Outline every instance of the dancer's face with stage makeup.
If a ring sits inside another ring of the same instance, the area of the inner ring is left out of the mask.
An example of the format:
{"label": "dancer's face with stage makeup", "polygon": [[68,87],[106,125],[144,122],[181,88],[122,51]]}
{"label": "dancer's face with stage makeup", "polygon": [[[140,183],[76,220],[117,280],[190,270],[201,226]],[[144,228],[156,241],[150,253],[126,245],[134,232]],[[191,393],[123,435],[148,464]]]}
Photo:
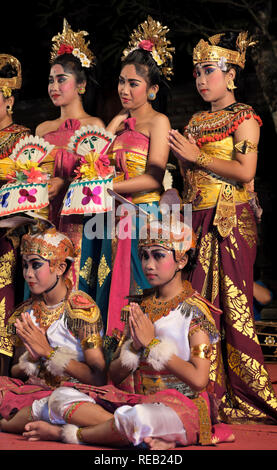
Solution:
{"label": "dancer's face with stage makeup", "polygon": [[150,247],[142,247],[140,251],[140,255],[142,266],[143,272],[149,283],[153,287],[161,287],[175,279],[176,273],[182,274],[180,270],[186,265],[187,260],[186,258],[181,261],[177,262],[175,259],[173,251],[164,248],[158,245],[154,245]]}
{"label": "dancer's face with stage makeup", "polygon": [[224,98],[224,96],[228,94],[227,85],[228,77],[229,79],[228,73],[222,71],[216,63],[210,62],[205,63],[197,64],[194,69],[193,75],[196,80],[196,87],[203,100],[207,102],[217,101],[218,100]]}
{"label": "dancer's face with stage makeup", "polygon": [[50,97],[52,101],[55,106],[65,106],[71,103],[75,100],[80,100],[78,92],[78,88],[75,75],[73,73],[67,72],[64,70],[63,66],[59,64],[56,64],[51,67],[49,78],[48,91]]}
{"label": "dancer's face with stage makeup", "polygon": [[56,268],[50,268],[49,261],[44,259],[37,255],[23,255],[22,259],[23,271],[23,275],[32,293],[37,295],[42,294],[54,285],[57,280],[58,273]]}
{"label": "dancer's face with stage makeup", "polygon": [[123,108],[127,110],[134,110],[138,108],[147,103],[148,84],[145,79],[142,75],[137,74],[135,66],[132,64],[126,64],[122,69],[119,77],[118,86],[118,92]]}

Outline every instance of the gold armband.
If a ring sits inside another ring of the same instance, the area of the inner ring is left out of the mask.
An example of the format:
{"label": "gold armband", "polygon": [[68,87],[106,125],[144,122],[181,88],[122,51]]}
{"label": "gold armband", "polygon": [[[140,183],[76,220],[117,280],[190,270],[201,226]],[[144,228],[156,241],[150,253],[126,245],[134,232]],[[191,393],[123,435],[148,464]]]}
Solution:
{"label": "gold armband", "polygon": [[90,349],[94,348],[101,347],[103,343],[102,338],[100,335],[101,334],[92,334],[92,335],[85,338],[81,341],[82,348],[83,350]]}
{"label": "gold armband", "polygon": [[234,146],[237,151],[243,154],[246,154],[252,152],[257,152],[258,150],[258,145],[248,140],[243,140],[239,142]]}
{"label": "gold armband", "polygon": [[197,357],[203,359],[208,359],[211,357],[212,351],[212,345],[204,344],[205,343],[201,344],[191,347],[190,351],[191,353],[191,357]]}
{"label": "gold armband", "polygon": [[202,152],[197,156],[196,163],[197,165],[201,167],[207,167],[212,161],[213,157],[206,154],[207,153]]}

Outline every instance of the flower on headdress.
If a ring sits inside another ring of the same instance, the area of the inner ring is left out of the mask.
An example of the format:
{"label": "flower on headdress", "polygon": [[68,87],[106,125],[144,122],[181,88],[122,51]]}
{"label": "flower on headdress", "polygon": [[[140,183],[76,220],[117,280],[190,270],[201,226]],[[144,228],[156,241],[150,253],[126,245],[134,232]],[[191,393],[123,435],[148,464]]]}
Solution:
{"label": "flower on headdress", "polygon": [[151,54],[153,58],[157,64],[159,66],[163,64],[163,61],[157,52],[155,48],[154,47],[151,53]]}
{"label": "flower on headdress", "polygon": [[102,203],[101,199],[102,198],[98,196],[102,191],[102,190],[101,186],[97,186],[91,191],[92,190],[88,187],[84,187],[82,192],[86,195],[85,196],[82,200],[82,204],[85,205],[86,205],[90,202],[91,198],[92,200],[95,204],[99,205]]}
{"label": "flower on headdress", "polygon": [[65,44],[61,44],[57,53],[59,55],[67,54],[71,54],[73,50],[73,47],[69,45]]}
{"label": "flower on headdress", "polygon": [[36,195],[37,191],[35,188],[33,188],[28,191],[25,189],[21,189],[19,192],[20,196],[21,196],[18,200],[19,203],[22,203],[26,201],[27,200],[30,202],[36,202],[36,199],[34,195],[35,193]]}
{"label": "flower on headdress", "polygon": [[85,67],[89,68],[91,64],[91,62],[86,55],[87,54],[82,53],[78,48],[74,48],[72,51],[72,54],[80,60],[83,67]]}
{"label": "flower on headdress", "polygon": [[152,52],[151,51],[153,50],[153,46],[154,46],[153,42],[149,40],[142,40],[138,45],[138,47],[144,50]]}

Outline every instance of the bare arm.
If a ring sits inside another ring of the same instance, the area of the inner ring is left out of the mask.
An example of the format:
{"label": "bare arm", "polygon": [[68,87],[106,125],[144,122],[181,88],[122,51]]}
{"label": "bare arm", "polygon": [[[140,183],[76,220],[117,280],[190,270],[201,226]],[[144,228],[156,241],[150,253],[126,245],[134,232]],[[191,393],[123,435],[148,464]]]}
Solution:
{"label": "bare arm", "polygon": [[[194,391],[200,391],[204,389],[208,383],[210,367],[210,360],[206,358],[192,357],[188,361],[184,361],[184,360],[175,355],[172,355],[166,366],[168,370],[182,381],[191,387]],[[202,331],[193,334],[190,341],[190,347],[196,346],[201,344],[205,344],[209,345],[209,338],[207,334]]]}
{"label": "bare arm", "polygon": [[[249,183],[254,177],[256,172],[257,160],[257,151],[253,151],[246,154],[236,152],[233,160],[227,161],[220,159],[216,157],[212,157],[211,161],[205,166],[207,170],[215,173],[220,176],[242,183]],[[169,135],[169,144],[176,157],[182,161],[185,161],[197,164],[197,157],[201,154],[201,150],[196,145],[191,143],[177,131],[172,130]],[[243,140],[248,140],[254,144],[258,144],[260,133],[259,126],[256,120],[252,116],[250,119],[242,122],[238,127],[234,135],[234,144],[235,144]]]}

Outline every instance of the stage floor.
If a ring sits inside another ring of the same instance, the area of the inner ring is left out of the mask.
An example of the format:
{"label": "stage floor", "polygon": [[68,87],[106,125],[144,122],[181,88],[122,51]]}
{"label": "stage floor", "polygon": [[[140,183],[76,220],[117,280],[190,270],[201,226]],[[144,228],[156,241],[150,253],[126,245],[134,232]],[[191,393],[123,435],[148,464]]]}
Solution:
{"label": "stage floor", "polygon": [[[272,426],[259,424],[255,425],[232,425],[235,436],[235,441],[231,443],[222,443],[215,446],[192,446],[185,448],[179,447],[170,452],[176,452],[188,450],[222,450],[227,451],[236,450],[277,450],[277,426]],[[15,457],[14,451],[90,451],[94,451],[96,455],[100,455],[102,459],[104,454],[110,455],[109,451],[114,450],[110,447],[98,447],[86,445],[73,445],[56,442],[44,441],[32,442],[25,440],[22,436],[18,435],[4,433],[0,433],[0,451],[13,451],[13,456]],[[277,364],[266,364],[273,386],[277,395]],[[119,455],[123,452],[115,450],[116,453],[112,452],[113,455]],[[126,452],[132,454],[133,450],[123,451],[126,456]],[[140,449],[140,453],[146,452]]]}

